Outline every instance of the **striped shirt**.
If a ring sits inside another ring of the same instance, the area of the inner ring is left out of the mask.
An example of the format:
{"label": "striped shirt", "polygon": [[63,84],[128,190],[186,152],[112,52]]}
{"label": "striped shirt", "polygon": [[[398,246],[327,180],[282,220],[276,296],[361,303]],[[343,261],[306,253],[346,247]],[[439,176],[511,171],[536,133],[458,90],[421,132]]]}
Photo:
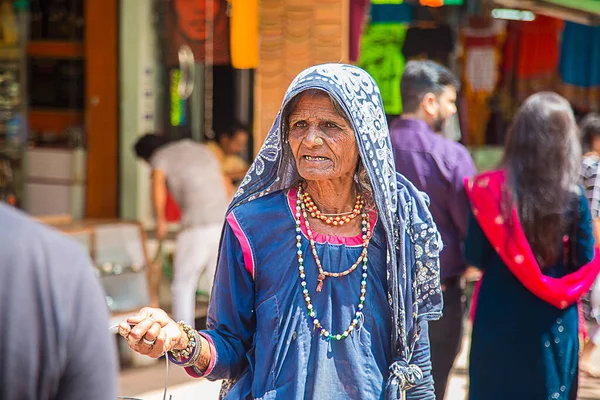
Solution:
{"label": "striped shirt", "polygon": [[586,196],[589,202],[592,218],[600,218],[600,157],[597,155],[589,155],[584,157],[582,164],[581,183],[585,190]]}

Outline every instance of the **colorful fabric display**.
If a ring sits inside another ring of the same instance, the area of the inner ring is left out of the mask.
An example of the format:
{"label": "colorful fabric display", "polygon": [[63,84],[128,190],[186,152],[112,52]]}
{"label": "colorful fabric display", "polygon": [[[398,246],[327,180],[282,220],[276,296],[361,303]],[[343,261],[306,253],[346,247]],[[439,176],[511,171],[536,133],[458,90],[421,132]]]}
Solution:
{"label": "colorful fabric display", "polygon": [[400,81],[404,68],[405,60],[400,50],[402,47],[406,34],[407,26],[402,24],[372,24],[366,30],[362,38],[361,51],[359,65],[373,76],[380,89],[386,114],[398,115],[402,112],[400,92]]}
{"label": "colorful fabric display", "polygon": [[468,129],[467,144],[475,146],[485,145],[486,140],[486,133],[490,112],[490,99],[496,88],[499,80],[499,71],[502,58],[502,50],[506,33],[506,25],[504,21],[494,19],[487,28],[478,28],[466,27],[461,33],[461,40],[464,51],[463,58],[464,65],[462,78],[468,118]]}
{"label": "colorful fabric display", "polygon": [[508,27],[506,44],[504,54],[504,86],[509,87],[516,87],[516,93],[511,93],[511,97],[516,95],[517,103],[524,101],[528,96],[539,91],[555,89],[556,75],[559,63],[560,39],[564,21],[541,15],[536,15],[536,19],[530,22],[514,21],[509,23]]}
{"label": "colorful fabric display", "polygon": [[584,112],[600,110],[600,27],[583,25],[570,22],[566,22],[562,42],[560,62],[561,92],[578,110]]}

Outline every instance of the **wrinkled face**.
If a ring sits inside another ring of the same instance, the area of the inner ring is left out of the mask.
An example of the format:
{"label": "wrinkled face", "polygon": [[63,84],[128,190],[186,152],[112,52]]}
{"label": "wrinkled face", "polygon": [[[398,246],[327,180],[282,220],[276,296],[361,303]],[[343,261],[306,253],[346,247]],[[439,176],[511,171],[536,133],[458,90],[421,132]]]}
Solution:
{"label": "wrinkled face", "polygon": [[331,180],[348,177],[352,178],[356,170],[359,158],[359,153],[353,129],[350,123],[337,113],[327,94],[306,94],[299,94],[301,96],[295,108],[290,114],[288,124],[288,138],[290,147],[296,161],[298,172],[302,178],[308,181]]}

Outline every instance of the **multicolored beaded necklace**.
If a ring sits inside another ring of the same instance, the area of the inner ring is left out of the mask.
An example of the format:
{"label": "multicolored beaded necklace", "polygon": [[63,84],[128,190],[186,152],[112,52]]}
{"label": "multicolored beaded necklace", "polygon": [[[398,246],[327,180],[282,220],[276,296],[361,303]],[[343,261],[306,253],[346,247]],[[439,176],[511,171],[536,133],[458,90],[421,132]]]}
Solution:
{"label": "multicolored beaded necklace", "polygon": [[355,205],[352,212],[337,214],[323,214],[317,207],[311,197],[307,192],[302,195],[304,205],[313,218],[317,218],[329,225],[340,226],[350,222],[360,214],[364,206],[364,202],[362,199],[360,194],[357,195]]}
{"label": "multicolored beaded necklace", "polygon": [[[369,241],[371,237],[370,224],[366,213],[362,213],[362,227],[363,249],[356,263],[347,270],[341,273],[331,273],[323,270],[317,253],[305,205],[303,202],[303,189],[300,184],[298,191],[295,219],[296,225],[297,254],[301,284],[304,297],[308,310],[314,326],[327,341],[336,340],[341,340],[347,338],[357,326],[361,317],[362,317],[366,293],[366,285],[368,265],[367,266],[368,259],[367,254]],[[363,264],[359,303],[355,312],[355,316],[347,329],[341,334],[332,334],[323,327],[317,317],[316,311],[313,308],[307,286],[304,268],[304,262],[301,239],[302,239],[301,217],[304,217],[304,222],[312,249],[313,255],[319,269],[319,273],[317,290],[319,293],[326,276],[338,277],[347,275],[355,269],[362,260]]]}

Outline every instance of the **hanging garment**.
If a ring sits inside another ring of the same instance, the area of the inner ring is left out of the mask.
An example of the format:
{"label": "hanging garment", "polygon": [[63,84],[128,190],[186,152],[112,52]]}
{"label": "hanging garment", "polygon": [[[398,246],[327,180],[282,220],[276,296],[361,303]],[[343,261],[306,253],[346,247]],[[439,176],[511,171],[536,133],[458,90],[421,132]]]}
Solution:
{"label": "hanging garment", "polygon": [[405,38],[407,27],[402,24],[372,24],[366,29],[362,39],[359,65],[373,76],[379,87],[384,106],[385,113],[388,115],[399,115],[402,111],[400,91],[400,82],[402,74],[404,70],[405,60],[400,50],[401,49]]}
{"label": "hanging garment", "polygon": [[239,69],[255,69],[258,65],[258,55],[259,47],[258,42],[259,0],[228,0],[231,6],[230,27],[230,39],[231,61],[233,67]]}
{"label": "hanging garment", "polygon": [[544,90],[554,90],[557,76],[556,72],[559,64],[560,37],[564,21],[541,15],[537,15],[535,21],[515,21],[509,23],[507,38],[504,54],[505,61],[503,70],[506,75],[505,83],[510,89],[510,96],[517,99],[518,104],[532,94]]}
{"label": "hanging garment", "polygon": [[600,26],[593,27],[570,22],[566,22],[562,42],[560,64],[561,92],[580,112],[600,111]]}
{"label": "hanging garment", "polygon": [[389,23],[409,23],[413,18],[413,5],[406,3],[400,4],[372,4],[370,8],[370,24]]}
{"label": "hanging garment", "polygon": [[369,0],[351,0],[350,5],[350,42],[349,57],[351,62],[357,61],[359,56],[360,38],[362,34],[369,4]]}
{"label": "hanging garment", "polygon": [[466,141],[469,145],[480,146],[485,144],[487,126],[490,114],[490,100],[499,80],[499,70],[502,57],[501,51],[504,43],[506,32],[506,22],[499,20],[493,20],[488,27],[482,28],[467,27],[461,31],[460,36],[463,49],[463,62],[464,66],[462,79],[467,110],[468,132]]}
{"label": "hanging garment", "polygon": [[[207,12],[204,2],[185,0],[169,0],[165,19],[165,40],[164,45],[165,63],[170,66],[178,65],[178,51],[182,45],[188,45],[192,50],[196,62],[206,63],[207,32],[206,28]],[[228,4],[226,0],[214,0],[212,12],[209,16],[213,23],[213,30],[212,63],[216,65],[228,65],[230,60],[229,43],[229,19],[227,15]]]}

